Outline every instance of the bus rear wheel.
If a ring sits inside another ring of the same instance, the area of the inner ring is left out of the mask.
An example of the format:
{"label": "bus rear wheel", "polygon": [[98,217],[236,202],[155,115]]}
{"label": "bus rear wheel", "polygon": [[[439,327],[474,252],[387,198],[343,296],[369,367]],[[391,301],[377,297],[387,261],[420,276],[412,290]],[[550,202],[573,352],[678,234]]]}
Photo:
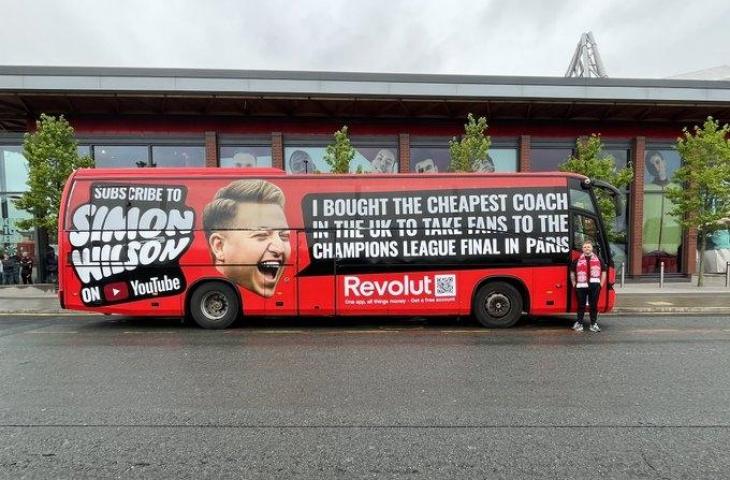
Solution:
{"label": "bus rear wheel", "polygon": [[206,282],[197,287],[190,296],[189,303],[189,312],[196,324],[202,328],[209,329],[223,329],[228,327],[234,323],[238,316],[240,309],[238,298],[235,292],[231,286],[222,282]]}
{"label": "bus rear wheel", "polygon": [[509,283],[498,281],[494,281],[481,286],[474,297],[473,310],[474,315],[481,325],[490,328],[508,328],[514,326],[520,318],[522,313],[524,304],[522,296],[518,290]]}

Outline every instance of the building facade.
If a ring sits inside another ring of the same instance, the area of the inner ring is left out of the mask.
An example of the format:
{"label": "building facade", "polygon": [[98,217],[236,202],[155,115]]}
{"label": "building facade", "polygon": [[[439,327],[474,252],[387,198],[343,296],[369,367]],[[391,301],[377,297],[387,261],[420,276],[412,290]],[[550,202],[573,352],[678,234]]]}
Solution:
{"label": "building facade", "polygon": [[724,121],[730,117],[730,82],[682,80],[577,79],[532,77],[495,77],[345,73],[33,67],[0,67],[0,204],[2,216],[1,245],[10,250],[25,249],[38,253],[36,234],[19,230],[15,222],[28,214],[15,208],[12,200],[26,190],[27,164],[22,154],[22,133],[32,130],[40,113],[63,114],[75,128],[81,153],[93,156],[97,168],[118,167],[161,168],[175,166],[204,166],[215,168],[277,167],[292,173],[325,172],[324,151],[334,131],[347,124],[357,153],[351,168],[392,173],[432,173],[448,171],[448,140],[461,134],[468,113],[487,117],[492,144],[484,171],[554,171],[573,152],[578,136],[601,134],[606,150],[619,167],[630,166],[635,178],[627,192],[626,211],[617,220],[613,249],[615,262],[624,264],[629,278],[656,275],[662,261],[667,273],[685,277],[696,269],[696,233],[682,230],[676,220],[667,214],[671,207],[664,191],[681,160],[673,145],[683,128],[698,125],[709,115]]}

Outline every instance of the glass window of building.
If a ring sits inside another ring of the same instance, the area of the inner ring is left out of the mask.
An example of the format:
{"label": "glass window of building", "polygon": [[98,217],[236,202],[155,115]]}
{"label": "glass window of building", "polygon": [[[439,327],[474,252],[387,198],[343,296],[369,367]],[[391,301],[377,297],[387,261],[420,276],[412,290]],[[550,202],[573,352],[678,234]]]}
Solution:
{"label": "glass window of building", "polygon": [[[30,218],[29,213],[16,207],[13,200],[20,198],[21,193],[0,193],[0,250],[11,255],[16,254],[20,255],[24,251],[28,252],[33,259],[36,266],[38,264],[39,254],[36,240],[35,229],[21,229],[18,224],[19,221]],[[32,276],[35,282],[38,278],[38,272],[37,267],[33,269]]]}
{"label": "glass window of building", "polygon": [[449,147],[438,146],[415,146],[410,148],[410,171],[413,173],[445,173],[449,171],[450,159]]}
{"label": "glass window of building", "polygon": [[[397,173],[399,171],[398,150],[396,146],[355,145],[356,154],[350,164],[350,172],[354,173],[358,171],[367,172]],[[303,144],[304,145],[287,145],[284,150],[284,160],[286,172],[295,174],[314,173],[329,173],[331,169],[324,159],[327,146],[315,146]]]}
{"label": "glass window of building", "polygon": [[33,242],[33,230],[21,230],[17,225],[18,221],[31,218],[31,216],[27,211],[19,209],[15,206],[14,200],[20,199],[21,193],[15,193],[9,194],[5,193],[0,195],[0,210],[2,213],[2,228],[0,242],[0,246],[10,245],[22,242]]}
{"label": "glass window of building", "polygon": [[0,145],[0,192],[22,192],[28,189],[26,182],[28,177],[29,168],[28,163],[23,154],[23,146],[10,146]]}
{"label": "glass window of building", "polygon": [[[29,213],[16,207],[14,201],[20,198],[23,192],[28,190],[27,182],[29,170],[28,163],[23,154],[23,147],[19,145],[0,145],[0,250],[11,255],[16,254],[20,255],[24,251],[28,252],[37,266],[38,254],[36,234],[35,229],[21,229],[18,225],[19,220],[31,218]],[[32,277],[37,282],[37,268],[33,268]]]}
{"label": "glass window of building", "polygon": [[399,173],[399,158],[397,146],[359,146],[355,145],[356,153],[350,165],[351,172],[357,172],[359,170],[363,172],[382,173]]}
{"label": "glass window of building", "polygon": [[617,170],[630,165],[629,156],[630,152],[629,149],[624,148],[604,147],[602,152],[604,156],[610,156],[614,159]]}
{"label": "glass window of building", "polygon": [[[410,151],[410,171],[414,173],[444,173],[450,171],[450,152],[448,147],[413,146]],[[516,148],[503,148],[499,147],[489,149],[487,160],[483,162],[481,171],[488,172],[517,172],[518,156]]]}
{"label": "glass window of building", "polygon": [[91,147],[88,145],[80,145],[78,146],[77,147],[77,152],[79,156],[91,156]]}
{"label": "glass window of building", "polygon": [[329,172],[330,168],[324,160],[325,146],[318,146],[303,145],[299,146],[286,146],[284,150],[284,166],[287,173],[292,174],[297,174]]}
{"label": "glass window of building", "polygon": [[103,146],[97,145],[93,145],[93,151],[96,168],[117,168],[140,167],[146,167],[149,163],[149,149],[147,146],[131,145]]}
{"label": "glass window of building", "polygon": [[662,262],[667,273],[677,272],[681,271],[682,241],[682,228],[677,218],[668,214],[675,206],[666,196],[666,188],[671,185],[674,172],[681,164],[681,159],[677,151],[671,148],[656,148],[648,147],[645,154],[645,176],[643,218],[642,273],[650,274],[658,273]]}
{"label": "glass window of building", "polygon": [[539,147],[532,147],[530,151],[530,170],[535,172],[552,171],[559,171],[559,165],[563,163],[569,158],[573,151],[573,147]]}
{"label": "glass window of building", "polygon": [[492,164],[495,172],[518,172],[518,148],[502,148],[498,147],[496,148],[490,148],[488,155],[488,163]]}
{"label": "glass window of building", "polygon": [[162,145],[154,145],[152,148],[152,165],[159,167],[201,167],[205,165],[205,148],[202,146],[184,146]]}
{"label": "glass window of building", "polygon": [[220,167],[235,167],[239,168],[254,167],[272,167],[272,157],[271,146],[265,146],[220,146]]}
{"label": "glass window of building", "polygon": [[[612,257],[618,269],[621,269],[621,264],[628,263],[628,231],[630,202],[629,187],[627,184],[624,191],[624,209],[621,215],[617,216],[611,230],[608,233],[610,246],[612,253]],[[621,169],[631,165],[630,160],[630,150],[626,148],[612,147],[608,147],[603,150],[604,155],[610,155],[614,160],[617,169]]]}

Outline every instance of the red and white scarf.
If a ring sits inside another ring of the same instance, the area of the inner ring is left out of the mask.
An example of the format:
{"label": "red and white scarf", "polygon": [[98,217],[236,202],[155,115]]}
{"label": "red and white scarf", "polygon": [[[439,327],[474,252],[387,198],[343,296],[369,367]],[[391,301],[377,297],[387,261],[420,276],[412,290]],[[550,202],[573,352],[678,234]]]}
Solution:
{"label": "red and white scarf", "polygon": [[592,255],[589,260],[583,253],[577,261],[576,270],[576,288],[587,288],[589,283],[600,283],[601,279],[601,263],[597,255]]}

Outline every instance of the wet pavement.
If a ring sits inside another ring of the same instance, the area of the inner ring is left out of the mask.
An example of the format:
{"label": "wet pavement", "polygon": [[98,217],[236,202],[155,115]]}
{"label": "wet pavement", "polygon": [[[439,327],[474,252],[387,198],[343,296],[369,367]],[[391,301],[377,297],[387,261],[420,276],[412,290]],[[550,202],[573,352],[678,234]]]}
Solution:
{"label": "wet pavement", "polygon": [[570,317],[527,321],[511,330],[485,330],[467,321],[435,320],[260,321],[225,331],[206,331],[180,324],[179,320],[152,320],[94,316],[0,316],[0,478],[542,478],[729,478],[730,464],[730,317],[605,316],[601,334],[571,332]]}

